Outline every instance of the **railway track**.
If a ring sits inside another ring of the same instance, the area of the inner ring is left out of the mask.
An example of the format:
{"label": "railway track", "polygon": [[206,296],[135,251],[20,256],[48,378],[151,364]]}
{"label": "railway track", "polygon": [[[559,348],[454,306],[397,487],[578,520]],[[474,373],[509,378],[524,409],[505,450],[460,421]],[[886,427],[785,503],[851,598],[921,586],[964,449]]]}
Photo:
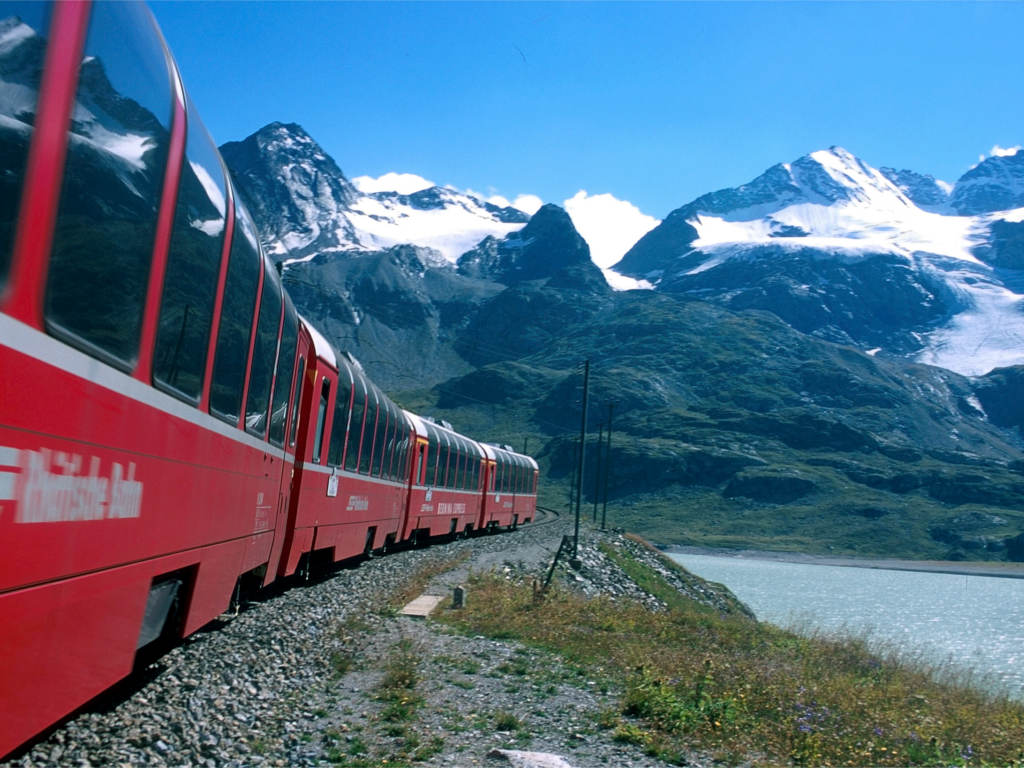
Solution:
{"label": "railway track", "polygon": [[[530,560],[540,573],[556,552],[563,532],[556,525],[565,518],[548,508],[535,521],[508,532],[472,537],[421,548],[404,549],[385,556],[349,562],[304,584],[295,579],[288,589],[272,591],[180,643],[112,691],[105,693],[40,739],[10,756],[0,766],[129,765],[253,765],[253,735],[269,734],[285,739],[321,705],[306,696],[330,675],[331,656],[338,642],[338,628],[354,617],[375,613],[384,597],[401,586],[411,573],[433,560],[444,560],[469,549],[467,568],[485,570],[509,560]],[[286,764],[301,764],[292,752]]]}

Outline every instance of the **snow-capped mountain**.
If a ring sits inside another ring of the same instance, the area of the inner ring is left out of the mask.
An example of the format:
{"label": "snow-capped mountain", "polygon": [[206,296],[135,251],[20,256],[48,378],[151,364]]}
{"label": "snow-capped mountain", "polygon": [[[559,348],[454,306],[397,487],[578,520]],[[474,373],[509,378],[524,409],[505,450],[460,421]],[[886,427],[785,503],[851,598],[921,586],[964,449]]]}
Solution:
{"label": "snow-capped mountain", "polygon": [[959,213],[965,215],[981,214],[1018,208],[1024,206],[1024,151],[1017,151],[989,157],[970,170],[959,179],[951,193],[951,205]]}
{"label": "snow-capped mountain", "polygon": [[[1024,152],[999,154],[978,164],[953,186],[914,171],[872,167],[842,148],[834,147],[774,166],[748,184],[707,194],[678,209],[640,239],[613,268],[617,272],[661,292],[687,294],[738,309],[768,309],[799,330],[876,353],[899,356],[977,376],[999,366],[1024,363],[1024,275],[1024,208],[1004,208],[1024,204]],[[383,188],[373,180],[349,181],[337,165],[300,126],[272,123],[241,142],[226,144],[221,150],[262,230],[265,241],[278,259],[296,262],[319,254],[381,251],[404,243],[419,246],[424,262],[436,266],[461,264],[462,273],[515,278],[507,268],[523,246],[516,237],[530,218],[516,207],[501,207],[445,186],[405,187],[411,177],[394,174],[394,189]]]}
{"label": "snow-capped mountain", "polygon": [[[947,195],[942,183],[916,172],[875,169],[842,148],[834,147],[771,168],[748,184],[705,195],[675,211],[636,244],[615,267],[619,272],[653,282],[660,291],[691,294],[738,308],[770,309],[798,329],[830,339],[946,367],[967,374],[982,374],[997,366],[1024,363],[1024,282],[1012,271],[1024,265],[1024,209],[1007,211],[995,206],[1024,205],[1024,152],[987,159],[964,176]],[[962,209],[980,215],[956,215]]]}
{"label": "snow-capped mountain", "polygon": [[298,124],[271,123],[240,142],[232,142],[221,146],[222,155],[240,184],[247,203],[261,226],[263,238],[275,258],[293,260],[312,258],[315,254],[351,250],[378,250],[409,243],[438,251],[439,259],[454,264],[460,255],[488,236],[502,237],[524,225],[530,216],[515,208],[498,206],[447,187],[434,186],[408,194],[387,190],[364,193],[344,176],[340,168]]}
{"label": "snow-capped mountain", "polygon": [[899,170],[883,167],[878,170],[916,205],[924,210],[942,213],[951,212],[949,199],[953,186],[945,182],[939,181],[933,175],[919,173],[911,170]]}

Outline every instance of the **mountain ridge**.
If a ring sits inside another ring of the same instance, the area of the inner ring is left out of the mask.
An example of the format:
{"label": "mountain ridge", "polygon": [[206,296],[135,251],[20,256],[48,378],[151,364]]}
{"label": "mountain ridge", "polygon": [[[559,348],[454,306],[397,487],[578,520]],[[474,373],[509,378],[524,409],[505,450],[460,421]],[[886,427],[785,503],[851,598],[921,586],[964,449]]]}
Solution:
{"label": "mountain ridge", "polygon": [[[771,168],[748,184],[704,195],[675,210],[627,253],[614,269],[629,276],[654,282],[656,290],[687,294],[737,307],[771,310],[805,332],[978,376],[996,367],[1024,363],[1024,293],[1016,276],[1005,271],[1021,265],[1023,207],[1007,211],[993,207],[1018,200],[1011,189],[997,196],[988,181],[979,188],[972,178],[1017,180],[1018,169],[1024,169],[1024,153],[987,158],[957,182],[949,193],[931,177],[910,171],[876,170],[837,146]],[[918,305],[922,311],[903,313],[909,321],[895,325],[900,313],[889,312],[889,332],[879,334],[878,309],[891,302]],[[978,213],[967,217],[956,213],[958,189],[983,191],[973,197]],[[864,307],[843,296],[867,298]]]}
{"label": "mountain ridge", "polygon": [[[934,265],[913,251],[835,249],[823,257],[814,238],[835,221],[823,217],[800,228],[779,211],[816,205],[831,216],[864,211],[880,198],[920,216],[941,216],[919,208],[890,176],[834,151],[831,170],[869,181],[868,190],[845,190],[824,165],[778,171],[756,192],[763,211],[776,206],[748,244],[700,243],[719,228],[748,227],[749,220],[726,221],[742,196],[718,196],[719,215],[672,214],[650,234],[666,248],[689,237],[685,252],[668,254],[687,269],[662,275],[656,290],[612,291],[566,211],[544,205],[529,222],[483,237],[454,262],[429,245],[309,249],[301,258],[285,258],[284,280],[298,307],[336,343],[358,355],[372,377],[409,406],[501,443],[527,439],[542,468],[546,502],[567,485],[575,465],[573,437],[579,428],[579,363],[592,359],[592,432],[609,402],[616,403],[610,491],[619,520],[661,542],[928,557],[1007,558],[1024,530],[1023,450],[1014,402],[1023,379],[1012,372],[974,380],[942,368],[916,364],[897,354],[959,311],[963,297],[945,289],[941,270],[914,269],[914,259]],[[1010,260],[1017,243],[1017,230],[1007,230],[995,256]],[[895,174],[902,186],[927,185],[927,179]],[[452,197],[427,195],[427,203],[448,206]],[[808,332],[797,326],[804,310],[811,312]],[[892,346],[894,354],[865,347]],[[589,479],[584,499],[594,499]]]}
{"label": "mountain ridge", "polygon": [[383,250],[403,243],[431,248],[451,263],[487,235],[504,235],[527,223],[529,217],[517,209],[495,205],[449,188],[435,186],[406,195],[391,191],[361,192],[344,174],[340,167],[299,124],[274,122],[240,141],[223,144],[220,151],[240,184],[247,207],[256,215],[271,255],[277,260],[298,261],[326,251]]}

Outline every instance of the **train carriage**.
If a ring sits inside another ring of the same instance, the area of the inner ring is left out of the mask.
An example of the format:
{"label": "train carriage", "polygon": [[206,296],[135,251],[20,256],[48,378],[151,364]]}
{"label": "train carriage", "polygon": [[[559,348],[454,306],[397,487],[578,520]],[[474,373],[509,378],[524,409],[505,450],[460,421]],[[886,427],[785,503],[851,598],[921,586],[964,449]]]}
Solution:
{"label": "train carriage", "polygon": [[485,454],[485,471],[479,527],[484,530],[502,527],[511,529],[522,523],[531,522],[535,514],[536,502],[537,464],[532,458],[515,452],[507,447],[484,443],[482,447]]}
{"label": "train carriage", "polygon": [[0,229],[0,516],[0,660],[0,755],[130,672],[138,650],[162,635],[183,636],[225,611],[240,577],[247,574],[264,583],[274,577],[283,534],[291,457],[285,446],[298,320],[272,266],[262,255],[251,220],[238,201],[214,146],[186,95],[155,23],[145,7],[125,4],[5,4],[0,27],[0,130],[3,225]]}
{"label": "train carriage", "polygon": [[409,485],[408,515],[402,538],[432,537],[470,533],[478,526],[482,502],[481,494],[483,460],[484,454],[479,444],[444,426],[406,411],[405,416],[412,423],[416,448]]}
{"label": "train carriage", "polygon": [[266,586],[317,555],[334,562],[420,536],[461,532],[531,520],[535,494],[524,493],[526,457],[480,444],[400,409],[369,380],[355,360],[336,352],[314,327],[299,317],[184,87],[151,13],[139,3],[6,2],[0,11],[0,547],[0,757],[129,674],[141,649],[191,633],[224,612],[240,585]]}
{"label": "train carriage", "polygon": [[291,536],[280,574],[293,574],[302,556],[319,555],[334,562],[377,550],[402,539],[401,530],[406,507],[410,436],[411,425],[403,412],[366,378],[356,361],[337,353],[315,328],[304,322],[303,329],[310,342],[304,376],[306,387],[302,411],[315,415],[305,430],[300,429],[295,470],[299,491],[292,499],[289,528]]}

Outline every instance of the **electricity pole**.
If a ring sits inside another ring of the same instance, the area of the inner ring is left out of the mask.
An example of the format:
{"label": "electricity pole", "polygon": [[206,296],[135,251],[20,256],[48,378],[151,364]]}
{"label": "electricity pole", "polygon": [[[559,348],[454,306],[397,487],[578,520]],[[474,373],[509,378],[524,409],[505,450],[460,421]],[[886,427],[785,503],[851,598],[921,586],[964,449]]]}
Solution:
{"label": "electricity pole", "polygon": [[575,437],[572,442],[571,476],[569,490],[569,505],[568,509],[570,514],[573,514],[575,496],[576,482],[578,448]]}
{"label": "electricity pole", "polygon": [[604,423],[599,421],[599,432],[597,446],[597,450],[595,456],[595,471],[593,501],[593,505],[592,522],[597,523],[597,513],[600,497],[603,444],[603,431]]}
{"label": "electricity pole", "polygon": [[606,518],[608,494],[608,482],[611,469],[611,452],[612,418],[614,403],[608,403],[607,436],[607,442],[605,462],[604,488],[603,495],[603,504],[601,526],[602,531],[606,531]]}
{"label": "electricity pole", "polygon": [[573,549],[573,554],[570,564],[574,567],[579,567],[578,552],[580,520],[580,506],[583,476],[584,472],[584,462],[588,403],[589,369],[589,359],[585,361],[584,370],[582,405],[581,422],[576,482],[575,515],[575,525]]}

